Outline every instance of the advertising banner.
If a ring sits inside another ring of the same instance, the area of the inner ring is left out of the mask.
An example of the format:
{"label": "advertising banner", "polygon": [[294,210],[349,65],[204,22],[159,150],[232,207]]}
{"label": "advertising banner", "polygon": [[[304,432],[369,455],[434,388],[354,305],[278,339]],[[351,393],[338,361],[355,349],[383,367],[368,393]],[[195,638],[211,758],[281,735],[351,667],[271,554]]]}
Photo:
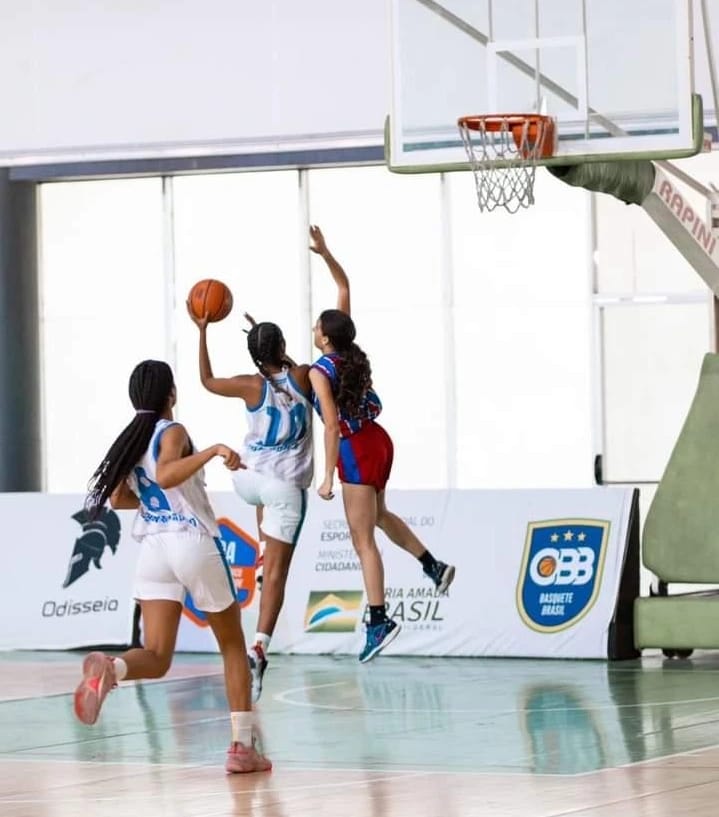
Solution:
{"label": "advertising banner", "polygon": [[[379,528],[376,538],[385,564],[386,601],[389,615],[403,626],[387,653],[404,655],[495,656],[605,658],[626,559],[634,490],[604,487],[582,490],[546,491],[397,491],[388,493],[388,503],[437,558],[457,566],[456,579],[447,592],[439,595],[416,559],[390,542]],[[130,642],[133,574],[138,545],[130,536],[133,513],[107,510],[98,522],[87,523],[80,496],[8,494],[0,496],[0,506],[9,536],[6,557],[5,627],[0,635],[0,649],[55,649]],[[360,564],[351,542],[340,498],[327,503],[311,494],[305,525],[290,570],[284,606],[272,644],[272,652],[357,654],[362,645],[365,601]],[[259,548],[254,510],[230,493],[211,495],[220,527],[222,543],[235,581],[247,638],[254,636],[260,595],[256,579]],[[201,652],[217,650],[205,617],[188,595],[178,636],[177,650]]]}
{"label": "advertising banner", "polygon": [[132,604],[129,591],[134,570],[136,549],[124,533],[134,515],[107,509],[98,521],[89,524],[83,507],[84,495],[0,494],[0,510],[4,533],[3,576],[4,581],[2,627],[0,634],[0,649],[61,649],[93,644],[126,643],[131,629]]}
{"label": "advertising banner", "polygon": [[[457,566],[456,579],[446,594],[437,594],[418,561],[389,542],[380,530],[377,535],[385,566],[386,599],[389,615],[402,624],[402,632],[387,650],[389,654],[424,655],[606,658],[609,628],[614,616],[625,557],[633,493],[631,489],[599,488],[567,491],[507,491],[391,492],[387,501],[437,558]],[[357,653],[362,646],[362,619],[365,605],[359,561],[354,553],[340,503],[317,502],[312,503],[288,584],[284,612],[272,645],[276,651],[303,653]]]}

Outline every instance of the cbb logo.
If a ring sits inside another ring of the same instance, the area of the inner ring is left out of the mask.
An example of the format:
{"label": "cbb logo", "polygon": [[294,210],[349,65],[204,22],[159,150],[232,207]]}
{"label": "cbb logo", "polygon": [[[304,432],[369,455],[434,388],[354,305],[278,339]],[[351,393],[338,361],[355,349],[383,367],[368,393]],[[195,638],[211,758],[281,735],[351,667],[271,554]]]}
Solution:
{"label": "cbb logo", "polygon": [[609,539],[610,520],[579,518],[561,518],[549,520],[529,522],[516,591],[516,600],[519,616],[530,629],[545,634],[558,632],[572,626],[587,614],[597,600],[601,586]]}
{"label": "cbb logo", "polygon": [[532,558],[529,567],[529,576],[534,583],[541,586],[562,585],[584,585],[592,580],[594,573],[595,552],[591,547],[579,547],[560,548],[546,547],[541,549]]}

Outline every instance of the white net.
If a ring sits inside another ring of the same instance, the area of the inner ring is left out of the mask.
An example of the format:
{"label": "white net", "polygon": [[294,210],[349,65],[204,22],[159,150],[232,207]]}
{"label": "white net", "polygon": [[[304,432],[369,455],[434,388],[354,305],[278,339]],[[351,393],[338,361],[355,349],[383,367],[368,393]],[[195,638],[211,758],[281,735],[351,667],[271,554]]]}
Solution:
{"label": "white net", "polygon": [[542,156],[551,155],[552,149],[554,126],[553,120],[547,117],[494,116],[490,117],[463,117],[457,123],[474,176],[479,207],[483,211],[491,211],[501,206],[511,213],[534,204],[534,184],[537,160]]}

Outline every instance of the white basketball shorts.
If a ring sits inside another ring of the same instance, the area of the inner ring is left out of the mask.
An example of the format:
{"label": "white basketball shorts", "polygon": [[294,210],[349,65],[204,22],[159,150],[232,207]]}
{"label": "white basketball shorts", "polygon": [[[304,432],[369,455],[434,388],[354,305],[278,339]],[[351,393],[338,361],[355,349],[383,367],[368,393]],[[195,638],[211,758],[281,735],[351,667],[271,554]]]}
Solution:
{"label": "white basketball shorts", "polygon": [[142,539],[135,575],[134,597],[138,600],[168,600],[183,603],[186,591],[190,592],[196,608],[207,613],[221,612],[230,606],[236,597],[235,585],[223,551],[219,542],[207,533],[189,530],[149,534]]}
{"label": "white basketball shorts", "polygon": [[250,469],[233,471],[232,478],[236,493],[248,504],[264,507],[261,527],[262,533],[271,538],[293,545],[297,543],[305,517],[307,502],[307,491],[293,484]]}

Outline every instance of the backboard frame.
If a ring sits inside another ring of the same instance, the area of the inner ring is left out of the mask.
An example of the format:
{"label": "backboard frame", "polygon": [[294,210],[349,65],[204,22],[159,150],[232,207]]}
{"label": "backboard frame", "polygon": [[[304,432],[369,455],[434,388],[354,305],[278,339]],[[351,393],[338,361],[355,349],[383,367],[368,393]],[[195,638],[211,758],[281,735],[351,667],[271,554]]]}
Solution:
{"label": "backboard frame", "polygon": [[[573,155],[556,155],[546,158],[538,158],[536,164],[540,166],[562,166],[595,162],[609,162],[627,160],[665,160],[691,157],[701,152],[704,148],[703,104],[702,97],[698,94],[693,94],[691,99],[693,143],[690,147],[671,150],[663,150],[621,153],[605,153]],[[467,160],[455,162],[432,164],[394,164],[392,158],[392,133],[391,116],[387,115],[384,126],[384,149],[386,165],[389,171],[400,174],[416,174],[440,172],[459,172],[472,170]],[[494,166],[501,167],[506,165],[499,160]],[[458,136],[458,145],[462,141]]]}
{"label": "backboard frame", "polygon": [[[556,156],[538,161],[539,165],[561,165],[634,159],[668,159],[689,157],[702,150],[704,132],[702,99],[693,92],[692,0],[672,0],[674,16],[670,5],[667,26],[671,24],[675,45],[677,88],[674,100],[677,122],[665,130],[636,127],[630,135],[618,124],[591,107],[587,88],[585,39],[579,34],[504,40],[494,40],[435,0],[388,0],[392,34],[392,91],[391,112],[385,120],[385,160],[390,171],[398,173],[417,173],[470,170],[469,164],[462,155],[462,144],[455,122],[447,122],[420,133],[417,127],[411,137],[403,133],[402,65],[399,20],[401,9],[416,4],[436,13],[446,25],[452,26],[476,41],[486,61],[487,100],[496,105],[492,92],[497,83],[491,75],[498,60],[502,60],[536,83],[538,101],[540,89],[552,94],[577,113],[574,121],[563,134],[559,117],[560,139]],[[530,49],[555,48],[576,48],[577,81],[571,92],[539,69],[539,55],[535,67],[517,55]],[[543,111],[537,107],[533,110],[458,110],[455,119],[461,115],[544,112],[554,115],[553,110]],[[590,132],[590,117],[594,130],[601,129],[600,138]],[[586,120],[586,132],[576,122]]]}

